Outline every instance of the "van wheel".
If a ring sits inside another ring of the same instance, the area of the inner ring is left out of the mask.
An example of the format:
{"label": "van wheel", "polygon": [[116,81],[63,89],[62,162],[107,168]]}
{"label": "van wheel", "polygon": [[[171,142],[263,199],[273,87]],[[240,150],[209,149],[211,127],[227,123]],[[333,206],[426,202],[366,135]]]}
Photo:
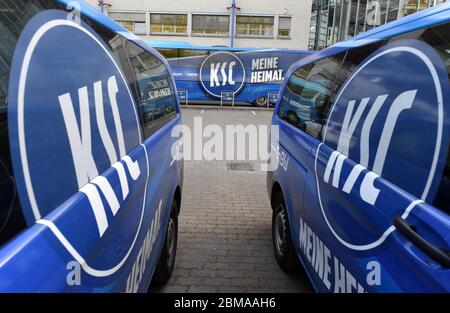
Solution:
{"label": "van wheel", "polygon": [[165,284],[169,279],[172,274],[174,268],[176,255],[177,246],[178,228],[178,208],[177,204],[175,200],[172,201],[170,216],[166,231],[163,249],[160,256],[152,281],[152,283],[159,285]]}
{"label": "van wheel", "polygon": [[294,250],[291,238],[288,216],[282,193],[278,193],[275,197],[272,206],[273,206],[272,229],[272,238],[275,257],[278,263],[283,270],[289,272],[298,270],[299,266],[298,265],[297,257]]}
{"label": "van wheel", "polygon": [[267,101],[268,101],[267,97],[263,96],[258,98],[257,98],[254,103],[256,106],[261,107],[266,107],[267,105]]}

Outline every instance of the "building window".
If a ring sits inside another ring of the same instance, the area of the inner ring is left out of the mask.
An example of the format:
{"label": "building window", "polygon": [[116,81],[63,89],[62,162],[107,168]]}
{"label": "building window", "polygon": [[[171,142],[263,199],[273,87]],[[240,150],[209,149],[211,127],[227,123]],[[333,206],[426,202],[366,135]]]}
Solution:
{"label": "building window", "polygon": [[291,17],[280,17],[279,20],[278,33],[278,37],[281,38],[290,38],[291,28]]}
{"label": "building window", "polygon": [[205,15],[193,14],[192,17],[192,33],[195,35],[229,35],[230,17],[227,15]]}
{"label": "building window", "polygon": [[258,16],[237,16],[236,21],[236,35],[239,36],[266,37],[273,37],[274,21],[274,17]]}
{"label": "building window", "polygon": [[139,35],[146,35],[146,13],[142,12],[143,13],[121,12],[110,12],[109,17],[113,19],[123,26],[124,28],[133,33]]}
{"label": "building window", "polygon": [[187,34],[187,14],[150,14],[151,34]]}

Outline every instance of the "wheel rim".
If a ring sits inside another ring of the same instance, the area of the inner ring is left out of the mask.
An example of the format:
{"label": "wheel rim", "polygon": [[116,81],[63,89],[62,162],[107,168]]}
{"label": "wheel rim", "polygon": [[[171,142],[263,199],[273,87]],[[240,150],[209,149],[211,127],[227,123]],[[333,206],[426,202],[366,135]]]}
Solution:
{"label": "wheel rim", "polygon": [[167,230],[167,252],[168,256],[167,259],[167,263],[170,267],[173,263],[175,251],[175,247],[176,233],[175,235],[176,230],[174,218],[170,217]]}
{"label": "wheel rim", "polygon": [[275,223],[274,232],[275,246],[278,254],[281,256],[283,255],[283,247],[285,240],[286,231],[285,214],[284,208],[280,205],[278,211],[277,209],[278,212],[275,218]]}
{"label": "wheel rim", "polygon": [[258,105],[265,105],[266,103],[266,99],[263,95],[263,97],[259,97],[256,101]]}

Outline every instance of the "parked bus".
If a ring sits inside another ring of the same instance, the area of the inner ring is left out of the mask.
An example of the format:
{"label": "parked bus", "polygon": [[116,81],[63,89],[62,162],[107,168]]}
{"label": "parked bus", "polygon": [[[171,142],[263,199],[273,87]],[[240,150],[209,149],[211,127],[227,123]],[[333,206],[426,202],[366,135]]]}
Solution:
{"label": "parked bus", "polygon": [[299,50],[265,50],[250,48],[239,48],[204,46],[195,46],[182,42],[158,41],[148,41],[148,43],[163,55],[168,61],[172,69],[182,102],[206,104],[229,104],[252,105],[263,107],[275,104],[281,84],[289,67],[295,62],[312,53],[311,51]]}
{"label": "parked bus", "polygon": [[450,292],[450,286],[450,116],[450,3],[446,3],[382,26],[335,45],[303,59],[291,67],[282,86],[272,121],[279,131],[277,136],[272,136],[273,168],[267,175],[268,189],[273,211],[272,227],[274,252],[279,265],[287,271],[298,269],[298,259],[318,292]]}
{"label": "parked bus", "polygon": [[0,292],[147,292],[150,282],[165,283],[174,269],[177,241],[178,220],[183,180],[183,163],[170,149],[180,150],[178,140],[171,137],[171,130],[181,123],[180,109],[173,78],[168,64],[157,52],[83,1],[23,0],[3,0],[0,12],[0,286]]}

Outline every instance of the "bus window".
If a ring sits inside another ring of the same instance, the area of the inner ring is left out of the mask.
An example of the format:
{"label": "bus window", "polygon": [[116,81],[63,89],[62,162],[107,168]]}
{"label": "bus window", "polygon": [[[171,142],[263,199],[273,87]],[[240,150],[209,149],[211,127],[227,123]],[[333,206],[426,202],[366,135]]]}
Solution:
{"label": "bus window", "polygon": [[282,119],[312,136],[320,139],[322,127],[325,123],[328,110],[330,97],[334,91],[334,83],[340,66],[342,61],[342,56],[337,56],[320,60],[299,69],[292,74],[288,81],[287,87],[284,93],[278,115]]}
{"label": "bus window", "polygon": [[144,135],[147,139],[151,135],[176,115],[177,102],[169,73],[166,67],[160,60],[146,52],[144,50],[133,43],[127,41],[126,49],[131,66],[134,72],[135,85],[137,92],[136,104],[138,105],[138,110],[141,116],[141,120],[143,127]]}

